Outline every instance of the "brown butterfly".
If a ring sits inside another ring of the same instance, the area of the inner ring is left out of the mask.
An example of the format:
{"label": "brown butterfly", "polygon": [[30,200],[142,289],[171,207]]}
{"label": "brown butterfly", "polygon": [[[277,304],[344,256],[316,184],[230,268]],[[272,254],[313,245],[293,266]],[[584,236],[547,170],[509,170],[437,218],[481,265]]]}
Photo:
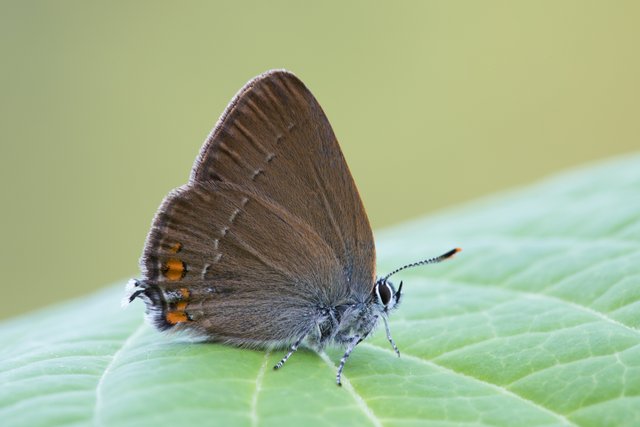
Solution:
{"label": "brown butterfly", "polygon": [[387,278],[405,268],[442,261],[458,251],[454,249],[438,257],[407,265],[376,281],[375,248],[371,228],[359,194],[329,122],[318,102],[300,80],[288,71],[276,70],[262,74],[245,85],[230,103],[200,151],[187,184],[172,191],[161,204],[148,235],[141,261],[142,277],[128,284],[127,302],[140,298],[145,302],[148,319],[160,330],[186,330],[208,339],[241,346],[267,348],[289,348],[289,352],[274,368],[280,368],[303,342],[320,351],[330,342],[346,348],[335,379],[339,385],[344,363],[353,349],[373,331],[380,318],[384,321],[388,340],[399,355],[389,331],[387,315],[400,301],[402,285],[396,290]]}

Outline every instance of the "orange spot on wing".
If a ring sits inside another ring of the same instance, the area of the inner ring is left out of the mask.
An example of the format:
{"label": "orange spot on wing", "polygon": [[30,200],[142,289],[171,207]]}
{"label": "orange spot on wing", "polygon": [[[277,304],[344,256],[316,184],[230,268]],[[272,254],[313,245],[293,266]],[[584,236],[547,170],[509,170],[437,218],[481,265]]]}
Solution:
{"label": "orange spot on wing", "polygon": [[182,296],[182,298],[186,300],[189,299],[190,295],[190,293],[188,289],[186,288],[180,288],[179,290]]}
{"label": "orange spot on wing", "polygon": [[175,324],[188,321],[188,317],[184,311],[171,311],[166,314],[166,321],[171,324]]}
{"label": "orange spot on wing", "polygon": [[178,242],[179,243],[174,243],[174,244],[170,246],[169,251],[173,253],[179,253],[183,246],[182,244]]}
{"label": "orange spot on wing", "polygon": [[187,306],[187,302],[183,301],[176,303],[176,311],[183,311],[185,310]]}
{"label": "orange spot on wing", "polygon": [[184,262],[180,260],[172,258],[166,261],[163,267],[162,272],[165,277],[171,281],[176,281],[182,279],[186,273],[186,266]]}

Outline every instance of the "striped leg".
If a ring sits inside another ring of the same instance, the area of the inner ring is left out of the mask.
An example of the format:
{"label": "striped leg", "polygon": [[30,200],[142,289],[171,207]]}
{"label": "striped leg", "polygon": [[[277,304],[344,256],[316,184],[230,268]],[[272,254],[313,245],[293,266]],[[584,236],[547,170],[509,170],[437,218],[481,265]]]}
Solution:
{"label": "striped leg", "polygon": [[306,335],[301,336],[297,341],[292,344],[289,351],[273,368],[275,370],[281,368],[284,364],[297,349],[300,344],[306,336],[308,334],[304,334]]}
{"label": "striped leg", "polygon": [[359,335],[355,335],[348,345],[346,350],[340,362],[337,373],[336,378],[336,382],[338,386],[341,386],[341,377],[343,369],[347,359],[353,350],[363,339]]}
{"label": "striped leg", "polygon": [[382,316],[384,323],[386,331],[386,335],[389,342],[393,348],[398,357],[400,357],[400,353],[391,335],[391,334],[387,319],[386,317]]}

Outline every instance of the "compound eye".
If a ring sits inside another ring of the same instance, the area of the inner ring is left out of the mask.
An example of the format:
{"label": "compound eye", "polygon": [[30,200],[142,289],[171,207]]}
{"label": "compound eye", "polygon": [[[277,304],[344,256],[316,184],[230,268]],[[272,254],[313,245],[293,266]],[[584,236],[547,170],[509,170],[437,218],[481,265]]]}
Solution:
{"label": "compound eye", "polygon": [[385,282],[377,283],[376,290],[377,294],[380,301],[386,307],[390,302],[392,298],[394,291],[389,284]]}

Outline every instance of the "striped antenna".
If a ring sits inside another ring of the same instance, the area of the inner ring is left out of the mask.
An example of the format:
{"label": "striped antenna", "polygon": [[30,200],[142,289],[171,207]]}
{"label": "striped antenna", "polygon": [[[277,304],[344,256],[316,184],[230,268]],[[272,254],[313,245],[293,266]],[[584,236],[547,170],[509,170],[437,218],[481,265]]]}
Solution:
{"label": "striped antenna", "polygon": [[428,264],[438,263],[447,259],[451,257],[462,250],[461,248],[455,248],[437,257],[431,258],[409,264],[399,268],[386,275],[380,282],[386,282],[388,278],[397,273],[403,270],[410,268]]}

